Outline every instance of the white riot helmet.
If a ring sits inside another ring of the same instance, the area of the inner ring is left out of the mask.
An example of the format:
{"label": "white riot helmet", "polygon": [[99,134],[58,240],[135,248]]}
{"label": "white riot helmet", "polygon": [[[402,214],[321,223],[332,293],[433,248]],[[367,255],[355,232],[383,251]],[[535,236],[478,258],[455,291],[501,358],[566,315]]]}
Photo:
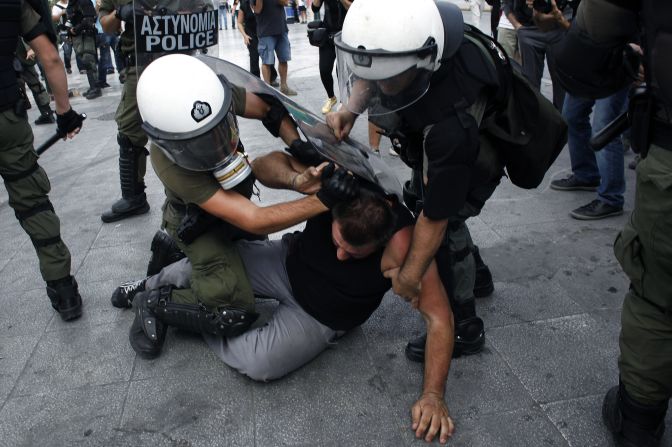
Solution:
{"label": "white riot helmet", "polygon": [[197,171],[216,171],[215,175],[225,189],[229,189],[242,181],[252,172],[242,154],[238,153],[239,135],[237,121],[232,108],[232,90],[226,80],[197,58],[181,54],[171,54],[159,58],[146,67],[139,79],[137,87],[137,103],[143,122],[142,127],[152,142],[162,150],[174,163],[186,169]]}
{"label": "white riot helmet", "polygon": [[460,9],[447,0],[413,0],[411,5],[407,0],[357,0],[352,4],[345,19],[342,30],[334,39],[338,58],[339,82],[341,100],[347,109],[358,115],[368,109],[369,116],[393,112],[408,106],[416,101],[427,92],[433,73],[439,69],[442,61],[454,55],[463,40],[464,23]]}

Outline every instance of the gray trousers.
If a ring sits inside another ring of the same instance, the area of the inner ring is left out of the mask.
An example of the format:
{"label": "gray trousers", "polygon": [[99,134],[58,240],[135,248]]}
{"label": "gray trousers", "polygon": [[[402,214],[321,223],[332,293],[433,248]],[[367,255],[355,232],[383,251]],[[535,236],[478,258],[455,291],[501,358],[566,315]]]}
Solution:
{"label": "gray trousers", "polygon": [[522,71],[524,75],[531,84],[539,90],[544,70],[544,58],[548,63],[549,73],[552,79],[553,97],[553,104],[558,110],[562,110],[565,92],[557,81],[555,61],[551,51],[551,46],[560,41],[566,34],[565,30],[559,29],[547,32],[543,32],[535,26],[522,26],[517,32],[519,49],[522,62]]}
{"label": "gray trousers", "polygon": [[[294,299],[285,266],[288,243],[284,239],[269,241],[239,241],[236,245],[244,264],[255,295],[275,298],[280,302],[273,315],[263,326],[252,329],[237,337],[228,339],[204,334],[204,338],[210,347],[226,364],[254,380],[265,381],[279,378],[302,366],[333,344],[334,340],[343,335],[344,331],[335,331],[322,324],[306,313]],[[146,284],[148,290],[167,285],[173,285],[177,287],[188,287],[191,274],[191,266],[187,257],[165,268],[159,273],[149,278]]]}

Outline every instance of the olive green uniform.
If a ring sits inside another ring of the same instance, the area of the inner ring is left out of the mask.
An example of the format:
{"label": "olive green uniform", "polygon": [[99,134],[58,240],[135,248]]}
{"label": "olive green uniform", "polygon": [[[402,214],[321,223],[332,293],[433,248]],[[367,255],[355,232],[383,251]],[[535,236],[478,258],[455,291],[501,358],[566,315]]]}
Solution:
{"label": "olive green uniform", "polygon": [[[70,252],[60,237],[60,222],[49,199],[50,183],[46,173],[37,163],[38,157],[33,148],[33,134],[25,113],[17,114],[13,108],[0,111],[0,172],[8,193],[9,203],[22,227],[29,236],[38,256],[41,274],[45,281],[52,281],[69,277],[71,264]],[[39,16],[23,1],[22,5],[21,34],[26,36],[39,22]]]}
{"label": "olive green uniform", "polygon": [[650,404],[669,399],[672,395],[672,151],[652,144],[648,156],[637,165],[637,179],[635,205],[631,218],[617,238],[614,247],[616,257],[631,281],[631,286],[623,305],[619,364],[621,379],[630,395],[640,402]]}
{"label": "olive green uniform", "polygon": [[16,55],[21,64],[22,71],[20,73],[20,78],[28,87],[31,91],[38,107],[40,111],[43,115],[51,115],[52,111],[50,107],[50,97],[40,79],[35,67],[36,61],[27,59],[27,53],[25,45],[21,40],[17,46],[17,51]]}
{"label": "olive green uniform", "polygon": [[[185,215],[185,205],[203,203],[213,196],[221,187],[211,172],[200,172],[187,170],[176,165],[154,144],[151,148],[151,161],[157,175],[164,185],[167,198],[163,208],[163,218],[162,225],[188,257],[192,265],[191,288],[171,290],[172,301],[179,304],[204,304],[210,311],[215,311],[221,306],[233,306],[252,313],[254,307],[254,296],[242,262],[229,236],[217,226],[212,227],[189,244],[182,243],[177,236],[177,229]],[[245,90],[233,87],[234,112],[238,115],[242,115],[245,109]]]}
{"label": "olive green uniform", "polygon": [[[136,98],[136,89],[138,76],[135,65],[135,54],[134,29],[132,24],[127,24],[120,37],[120,49],[126,63],[125,68],[126,80],[123,86],[122,96],[116,112],[115,119],[117,123],[119,133],[129,138],[134,147],[143,147],[148,143],[148,138],[141,128],[142,121],[138,110]],[[105,16],[115,11],[116,8],[122,5],[132,3],[132,0],[102,0],[99,9],[99,17]],[[144,156],[143,163],[139,175],[140,180],[144,179],[145,169]]]}

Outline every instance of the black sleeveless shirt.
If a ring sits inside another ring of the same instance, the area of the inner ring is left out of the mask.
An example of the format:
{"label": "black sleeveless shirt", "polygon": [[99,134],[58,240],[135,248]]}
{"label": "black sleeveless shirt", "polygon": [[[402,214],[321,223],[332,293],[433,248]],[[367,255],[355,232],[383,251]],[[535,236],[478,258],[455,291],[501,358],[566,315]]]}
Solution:
{"label": "black sleeveless shirt", "polygon": [[[365,258],[339,261],[336,256],[336,248],[333,242],[331,229],[333,220],[331,214],[327,212],[307,220],[305,231],[295,233],[291,236],[289,252],[286,259],[286,267],[294,297],[306,312],[323,324],[335,330],[349,330],[363,323],[380,304],[384,295],[391,287],[391,281],[381,274],[381,263],[384,247]],[[395,232],[402,228],[413,224],[413,216],[403,205],[394,205],[396,219]]]}

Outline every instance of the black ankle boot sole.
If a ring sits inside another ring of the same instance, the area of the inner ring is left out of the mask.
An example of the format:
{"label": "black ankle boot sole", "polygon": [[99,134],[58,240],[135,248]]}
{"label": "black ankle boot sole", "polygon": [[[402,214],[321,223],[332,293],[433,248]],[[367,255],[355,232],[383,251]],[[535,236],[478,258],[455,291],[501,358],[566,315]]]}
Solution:
{"label": "black ankle boot sole", "polygon": [[150,208],[149,204],[146,202],[136,208],[129,209],[127,212],[121,213],[106,212],[101,215],[101,220],[105,223],[110,223],[125,219],[137,215],[141,215],[149,212]]}
{"label": "black ankle boot sole", "polygon": [[79,318],[82,314],[82,305],[81,301],[76,305],[67,309],[59,309],[59,315],[63,321],[71,321]]}
{"label": "black ankle boot sole", "polygon": [[480,285],[476,285],[473,290],[474,296],[477,298],[482,298],[487,297],[493,294],[494,292],[494,284],[491,280],[489,283]]}

